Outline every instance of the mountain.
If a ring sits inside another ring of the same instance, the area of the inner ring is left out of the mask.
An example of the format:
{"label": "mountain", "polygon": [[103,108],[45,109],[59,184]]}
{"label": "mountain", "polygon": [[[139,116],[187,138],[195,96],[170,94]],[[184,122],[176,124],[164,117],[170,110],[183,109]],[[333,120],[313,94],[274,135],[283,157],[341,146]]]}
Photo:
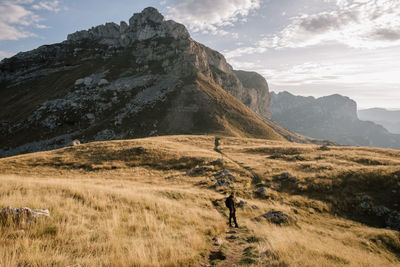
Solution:
{"label": "mountain", "polygon": [[358,110],[358,117],[362,120],[372,121],[385,127],[389,132],[393,133],[400,134],[400,111],[398,110],[388,110],[381,108],[372,108],[370,109]]}
{"label": "mountain", "polygon": [[60,43],[45,45],[31,51],[18,54],[0,62],[0,156],[62,147],[76,138],[84,142],[100,140],[123,139],[159,135],[182,134],[214,134],[264,138],[276,140],[304,140],[269,120],[269,106],[270,98],[268,84],[262,76],[252,72],[234,71],[221,54],[191,39],[184,25],[166,19],[155,9],[151,7],[133,15],[129,22],[109,23],[68,35],[67,40]]}
{"label": "mountain", "polygon": [[356,102],[347,97],[336,94],[319,98],[298,96],[293,95],[287,92],[281,92],[277,94],[273,92],[271,94],[271,118],[288,130],[304,135],[320,139],[326,139],[346,145],[371,146],[400,149],[400,135],[390,133],[382,126],[372,122],[360,120],[357,115],[357,106]]}

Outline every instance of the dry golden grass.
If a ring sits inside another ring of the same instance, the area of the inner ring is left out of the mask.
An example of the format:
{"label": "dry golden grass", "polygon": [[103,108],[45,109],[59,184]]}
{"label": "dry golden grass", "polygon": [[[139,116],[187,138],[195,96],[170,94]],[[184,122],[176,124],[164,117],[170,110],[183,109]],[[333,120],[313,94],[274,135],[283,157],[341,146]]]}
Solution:
{"label": "dry golden grass", "polygon": [[[51,151],[0,159],[0,208],[10,205],[15,207],[48,208],[52,218],[41,221],[22,232],[18,227],[0,226],[0,266],[196,266],[207,261],[213,237],[223,235],[227,227],[223,207],[213,205],[233,189],[227,188],[214,188],[214,173],[223,168],[234,174],[238,180],[233,186],[239,198],[247,201],[247,205],[238,211],[238,220],[242,227],[239,234],[239,240],[222,246],[228,255],[238,252],[243,254],[239,263],[244,265],[271,266],[400,266],[400,233],[395,231],[372,227],[381,223],[358,214],[353,206],[363,194],[368,194],[378,203],[394,209],[400,200],[399,195],[387,190],[395,189],[400,193],[400,151],[368,148],[332,147],[327,151],[319,150],[319,146],[256,139],[234,138],[223,138],[224,164],[220,166],[211,163],[222,156],[213,150],[214,136],[168,136],[131,140],[93,143]],[[273,208],[297,217],[298,226],[277,226],[256,218]],[[269,199],[259,199],[253,194],[255,183],[272,187],[280,184],[281,190],[267,189]],[[297,177],[297,183],[276,182],[275,176],[286,171]],[[210,170],[194,175],[188,175],[187,171],[202,165],[210,166]],[[276,152],[282,153],[276,158],[270,158]],[[226,263],[220,262],[220,266],[230,266]]]}

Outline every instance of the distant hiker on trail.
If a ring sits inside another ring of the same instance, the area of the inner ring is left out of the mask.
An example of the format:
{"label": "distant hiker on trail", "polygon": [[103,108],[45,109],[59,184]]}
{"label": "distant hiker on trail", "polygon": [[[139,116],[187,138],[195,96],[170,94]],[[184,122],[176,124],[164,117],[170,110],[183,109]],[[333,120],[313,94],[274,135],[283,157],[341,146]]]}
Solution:
{"label": "distant hiker on trail", "polygon": [[215,145],[214,150],[218,152],[219,151],[220,139],[219,137],[215,137]]}
{"label": "distant hiker on trail", "polygon": [[228,209],[229,207],[229,226],[232,227],[232,222],[231,224],[232,218],[235,224],[235,228],[237,228],[239,227],[236,220],[236,216],[235,199],[233,191],[227,199],[226,199],[225,203],[227,207]]}

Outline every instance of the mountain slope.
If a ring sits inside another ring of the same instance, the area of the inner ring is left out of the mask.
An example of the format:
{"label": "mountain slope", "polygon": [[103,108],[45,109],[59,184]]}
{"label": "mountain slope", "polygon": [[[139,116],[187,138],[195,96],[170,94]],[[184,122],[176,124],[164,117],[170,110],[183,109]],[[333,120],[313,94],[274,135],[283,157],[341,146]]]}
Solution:
{"label": "mountain slope", "polygon": [[[0,156],[12,155],[18,153],[56,148],[67,144],[75,138],[84,142],[96,140],[107,140],[170,134],[193,134],[202,133],[271,138],[280,140],[284,138],[269,125],[269,95],[268,86],[264,78],[257,74],[233,70],[221,54],[194,41],[184,26],[173,21],[165,21],[162,15],[154,8],[147,8],[140,13],[133,15],[128,24],[122,21],[120,25],[108,23],[69,35],[65,42],[43,46],[2,61],[0,67]],[[215,88],[221,88],[227,93],[223,93]],[[285,138],[293,134],[287,133]]]}
{"label": "mountain slope", "polygon": [[372,122],[359,120],[357,116],[357,106],[356,102],[347,97],[339,95],[334,95],[318,98],[311,97],[295,96],[287,92],[281,92],[278,94],[271,92],[271,115],[272,119],[290,131],[315,138],[329,140],[346,145],[354,145],[382,147],[400,149],[400,135],[390,133],[383,127]]}

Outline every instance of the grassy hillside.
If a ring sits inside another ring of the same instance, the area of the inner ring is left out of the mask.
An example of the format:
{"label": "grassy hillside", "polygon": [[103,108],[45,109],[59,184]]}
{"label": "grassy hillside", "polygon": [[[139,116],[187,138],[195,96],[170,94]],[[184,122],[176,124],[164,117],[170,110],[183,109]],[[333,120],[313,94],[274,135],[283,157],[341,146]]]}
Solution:
{"label": "grassy hillside", "polygon": [[[70,266],[204,266],[208,264],[220,266],[244,265],[269,266],[398,266],[400,262],[400,232],[384,228],[382,219],[360,209],[360,199],[368,195],[374,205],[382,205],[399,212],[400,172],[400,151],[368,148],[344,147],[331,147],[321,150],[319,146],[268,140],[230,137],[222,139],[221,154],[213,150],[214,136],[168,136],[121,141],[97,142],[45,152],[22,155],[0,159],[0,207],[10,206],[19,207],[24,206],[50,210],[51,218],[43,220],[28,228],[22,229],[14,225],[0,225],[0,266]],[[223,200],[233,189],[246,204],[236,212],[240,226],[236,233],[228,233],[226,211]],[[271,209],[280,210],[296,218],[298,224],[277,226],[259,217]],[[237,178],[231,187],[215,187],[216,177],[221,170],[227,170]],[[297,178],[290,181],[277,178],[284,171]],[[262,197],[254,193],[256,189],[263,186],[268,190]]]}

